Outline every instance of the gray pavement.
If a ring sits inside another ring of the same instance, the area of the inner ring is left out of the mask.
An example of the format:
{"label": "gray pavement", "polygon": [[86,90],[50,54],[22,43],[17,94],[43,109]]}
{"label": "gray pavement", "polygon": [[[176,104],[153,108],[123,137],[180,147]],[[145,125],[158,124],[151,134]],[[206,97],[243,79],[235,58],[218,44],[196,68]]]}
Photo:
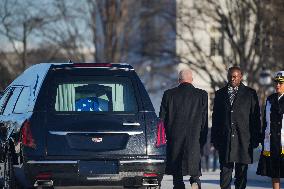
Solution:
{"label": "gray pavement", "polygon": [[[248,173],[248,180],[247,189],[265,189],[272,188],[270,183],[270,179],[263,177],[258,176],[253,173],[251,169],[250,169]],[[215,171],[217,172],[203,172],[203,176],[201,178],[202,185],[202,189],[218,189],[219,187],[219,171]],[[172,181],[172,176],[166,175],[165,175],[162,182],[162,189],[171,189],[173,188]],[[184,177],[184,181],[186,185],[186,189],[191,189],[189,181],[189,177]],[[234,189],[235,188],[232,182],[232,189]]]}
{"label": "gray pavement", "polygon": [[[248,180],[247,189],[267,189],[272,188],[271,186],[270,179],[267,177],[262,177],[255,174],[257,166],[256,162],[255,164],[251,165],[249,165],[248,174]],[[201,178],[202,185],[202,189],[218,189],[219,187],[219,171],[214,172],[210,171],[208,172],[202,172],[203,176]],[[171,189],[173,188],[172,181],[172,176],[166,175],[165,175],[162,182],[162,189]],[[186,189],[191,189],[189,181],[189,177],[188,176],[183,178],[186,185]],[[87,187],[97,189],[101,188],[116,188],[114,187]],[[74,189],[81,189],[84,187],[74,187]],[[234,187],[232,184],[232,189],[234,189]],[[281,180],[283,184],[284,180]],[[59,188],[57,189],[61,188],[63,187],[57,187]]]}

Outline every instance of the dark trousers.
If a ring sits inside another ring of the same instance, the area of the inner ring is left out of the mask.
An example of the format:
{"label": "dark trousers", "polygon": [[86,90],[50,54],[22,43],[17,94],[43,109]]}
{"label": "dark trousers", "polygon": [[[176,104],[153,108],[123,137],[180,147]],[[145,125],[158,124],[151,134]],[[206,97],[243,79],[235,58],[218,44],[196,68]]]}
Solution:
{"label": "dark trousers", "polygon": [[247,178],[247,172],[248,166],[247,164],[235,163],[221,163],[220,166],[221,171],[220,174],[220,185],[221,189],[231,189],[232,173],[235,165],[235,180],[234,185],[235,183],[235,189],[244,189],[246,188]]}
{"label": "dark trousers", "polygon": [[[183,177],[182,174],[174,174],[173,177],[173,181],[174,189],[185,189],[185,185],[183,181]],[[199,178],[199,176],[191,176],[189,182],[190,180],[190,184],[195,183],[197,183],[200,189],[201,187],[201,182]]]}

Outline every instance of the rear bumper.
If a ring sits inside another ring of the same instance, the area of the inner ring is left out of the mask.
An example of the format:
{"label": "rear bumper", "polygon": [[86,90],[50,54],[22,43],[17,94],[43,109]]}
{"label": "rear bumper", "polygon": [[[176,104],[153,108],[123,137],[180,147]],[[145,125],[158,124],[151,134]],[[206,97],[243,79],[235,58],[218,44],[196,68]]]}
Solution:
{"label": "rear bumper", "polygon": [[[25,163],[24,168],[25,175],[28,180],[30,184],[28,185],[33,185],[38,180],[44,180],[38,176],[47,174],[52,175],[45,180],[52,180],[54,186],[89,186],[93,185],[116,186],[142,186],[143,178],[145,182],[145,173],[148,174],[155,173],[151,178],[156,179],[160,185],[164,172],[165,166],[165,159],[123,159],[118,161],[117,162],[117,172],[105,174],[106,173],[92,173],[92,171],[96,171],[96,167],[90,168],[87,171],[83,172],[80,167],[80,161],[61,161],[54,160],[50,161],[37,161],[33,160]],[[84,161],[84,166],[87,167],[92,167],[91,160],[89,166],[88,161]],[[104,169],[102,166],[100,169]]]}

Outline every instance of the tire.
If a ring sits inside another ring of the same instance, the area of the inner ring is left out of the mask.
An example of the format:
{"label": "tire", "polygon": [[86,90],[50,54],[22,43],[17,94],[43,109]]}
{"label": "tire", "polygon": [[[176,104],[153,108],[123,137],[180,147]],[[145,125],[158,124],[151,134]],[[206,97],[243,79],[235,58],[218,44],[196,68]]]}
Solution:
{"label": "tire", "polygon": [[8,153],[10,152],[6,153],[6,155],[4,163],[4,184],[3,189],[19,189],[19,187],[16,182],[13,168],[12,157],[10,153]]}

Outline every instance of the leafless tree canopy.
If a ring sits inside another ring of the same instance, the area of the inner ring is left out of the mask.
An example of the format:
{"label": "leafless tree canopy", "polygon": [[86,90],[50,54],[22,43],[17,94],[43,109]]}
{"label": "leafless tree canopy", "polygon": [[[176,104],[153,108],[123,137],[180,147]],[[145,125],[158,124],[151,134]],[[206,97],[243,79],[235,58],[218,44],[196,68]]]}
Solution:
{"label": "leafless tree canopy", "polygon": [[[169,10],[175,10],[175,3],[169,0],[165,0],[163,4],[147,0],[88,0],[79,2],[74,0],[64,0],[60,1],[50,0],[43,3],[31,0],[24,1],[12,0],[4,0],[0,2],[1,7],[0,20],[0,34],[10,48],[0,50],[3,52],[3,66],[7,66],[12,74],[12,78],[21,72],[29,65],[40,62],[62,62],[71,59],[75,62],[84,62],[88,61],[103,62],[128,62],[134,64],[146,62],[151,68],[155,68],[155,64],[170,61],[166,54],[161,49],[170,47],[173,52],[175,48],[175,38],[168,39],[169,33],[175,33],[167,29],[169,22],[162,16]],[[150,71],[151,75],[158,73],[159,67]]]}
{"label": "leafless tree canopy", "polygon": [[[263,0],[244,0],[240,1],[222,0],[202,0],[197,2],[195,0],[190,6],[181,3],[178,9],[179,14],[177,20],[183,29],[181,33],[177,37],[183,42],[186,49],[186,53],[177,54],[181,61],[189,64],[194,70],[202,70],[201,75],[205,73],[209,76],[212,89],[220,88],[226,81],[226,70],[233,65],[239,65],[245,74],[247,82],[249,86],[258,86],[258,75],[263,68],[267,68],[273,70],[277,68],[270,63],[266,52],[268,48],[265,47],[270,43],[267,31],[267,24],[264,16],[265,4]],[[198,31],[206,35],[211,38],[205,39],[201,39],[199,35]],[[210,41],[210,44],[203,43],[204,40]]]}
{"label": "leafless tree canopy", "polygon": [[[150,0],[87,0],[83,1],[69,0],[58,1],[54,0],[39,1],[29,0],[22,1],[18,0],[1,0],[0,5],[0,36],[6,48],[0,48],[0,71],[4,69],[8,78],[13,78],[31,64],[42,62],[49,62],[53,61],[60,62],[70,59],[76,62],[94,61],[99,62],[127,62],[141,66],[137,66],[137,72],[146,75],[144,82],[149,83],[149,90],[156,91],[175,82],[175,78],[171,78],[171,73],[177,62],[186,63],[202,77],[210,83],[213,90],[217,89],[226,82],[226,70],[233,65],[238,65],[243,69],[248,86],[258,86],[258,75],[264,67],[274,71],[280,67],[273,60],[273,56],[268,50],[271,43],[271,22],[267,17],[266,5],[263,0],[244,0],[240,1],[224,0],[181,0],[177,1],[167,0],[156,1]],[[161,84],[157,79],[166,81]]]}

